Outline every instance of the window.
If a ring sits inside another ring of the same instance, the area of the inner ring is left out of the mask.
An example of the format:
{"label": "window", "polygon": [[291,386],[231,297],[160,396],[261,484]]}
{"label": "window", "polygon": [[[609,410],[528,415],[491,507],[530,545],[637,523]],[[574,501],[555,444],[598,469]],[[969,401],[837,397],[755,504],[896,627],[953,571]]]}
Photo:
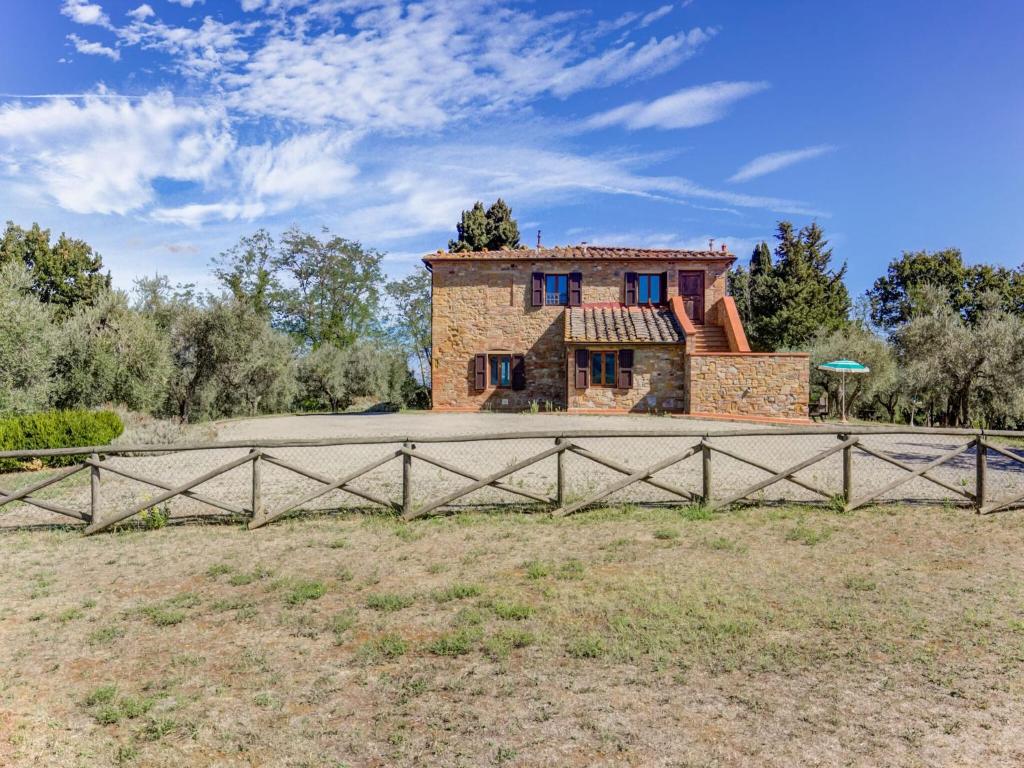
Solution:
{"label": "window", "polygon": [[637,274],[637,283],[638,303],[643,304],[658,304],[662,302],[663,289],[662,284],[662,276],[659,274]]}
{"label": "window", "polygon": [[567,274],[546,274],[542,272],[534,272],[531,276],[530,304],[534,307],[551,306],[580,306],[582,302],[582,273],[574,272]]}
{"label": "window", "polygon": [[568,305],[569,301],[569,279],[567,274],[547,274],[545,277],[545,305],[551,306],[556,305]]}
{"label": "window", "polygon": [[498,388],[510,388],[514,390],[521,390],[526,388],[526,377],[525,356],[521,354],[496,353],[490,354],[481,353],[474,356],[472,367],[472,379],[474,388],[478,393],[486,390],[488,386]]}
{"label": "window", "polygon": [[617,353],[613,351],[590,351],[591,365],[591,375],[590,382],[591,386],[613,387],[616,386],[616,363]]}
{"label": "window", "polygon": [[507,387],[511,386],[511,372],[512,366],[511,355],[489,355],[490,371],[490,385],[497,387]]}
{"label": "window", "polygon": [[575,354],[575,372],[574,383],[576,389],[585,389],[589,387],[612,387],[620,389],[631,389],[634,385],[633,371],[634,361],[634,351],[630,349],[622,349],[617,351],[576,349]]}

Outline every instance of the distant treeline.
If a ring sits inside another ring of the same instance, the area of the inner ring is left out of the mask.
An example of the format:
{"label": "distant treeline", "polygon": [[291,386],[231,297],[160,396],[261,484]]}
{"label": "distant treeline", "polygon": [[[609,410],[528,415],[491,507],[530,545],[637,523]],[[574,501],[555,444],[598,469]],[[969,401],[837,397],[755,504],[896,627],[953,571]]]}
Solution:
{"label": "distant treeline", "polygon": [[[172,285],[164,275],[138,280],[132,293],[114,290],[100,258],[86,243],[62,235],[52,244],[50,233],[36,225],[27,230],[9,222],[0,242],[0,368],[0,415],[116,404],[134,410],[190,421],[293,410],[342,410],[357,401],[389,408],[429,406],[429,280],[421,268],[404,280],[387,282],[381,269],[382,254],[353,241],[289,230],[277,242],[261,229],[215,259],[213,268],[223,290],[199,293],[192,285]],[[416,360],[417,377],[409,369],[409,360]]]}

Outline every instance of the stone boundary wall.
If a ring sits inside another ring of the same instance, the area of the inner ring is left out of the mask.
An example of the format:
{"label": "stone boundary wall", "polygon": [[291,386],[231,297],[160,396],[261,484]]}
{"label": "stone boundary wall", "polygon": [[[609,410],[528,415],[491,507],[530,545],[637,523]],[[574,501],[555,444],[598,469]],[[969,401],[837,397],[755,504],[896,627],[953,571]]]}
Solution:
{"label": "stone boundary wall", "polygon": [[689,412],[804,420],[808,419],[809,391],[809,355],[805,353],[731,353],[686,354],[684,366]]}

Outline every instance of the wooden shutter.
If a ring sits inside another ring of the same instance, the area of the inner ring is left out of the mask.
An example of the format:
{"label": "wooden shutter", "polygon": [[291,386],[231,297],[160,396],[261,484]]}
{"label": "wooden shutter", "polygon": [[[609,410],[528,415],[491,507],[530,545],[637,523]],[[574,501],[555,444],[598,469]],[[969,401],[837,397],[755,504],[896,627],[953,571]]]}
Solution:
{"label": "wooden shutter", "polygon": [[526,388],[525,360],[523,355],[513,355],[511,359],[511,388],[514,390],[522,390]]}
{"label": "wooden shutter", "polygon": [[617,387],[623,389],[630,389],[633,385],[633,375],[634,353],[633,349],[624,349],[618,351],[618,360]]}
{"label": "wooden shutter", "polygon": [[659,304],[668,304],[668,292],[667,288],[668,282],[668,272],[663,272],[660,276],[660,289]]}
{"label": "wooden shutter", "polygon": [[544,291],[545,287],[544,282],[545,274],[540,272],[534,272],[532,275],[532,289],[531,293],[532,297],[531,304],[534,307],[539,307],[544,305]]}
{"label": "wooden shutter", "polygon": [[633,272],[625,272],[625,279],[624,302],[627,306],[632,306],[637,304],[637,273]]}
{"label": "wooden shutter", "polygon": [[487,373],[487,356],[484,354],[476,354],[474,360],[474,386],[477,391],[482,391],[486,389]]}
{"label": "wooden shutter", "polygon": [[569,306],[582,306],[582,273],[578,272],[572,272],[569,276],[569,289],[568,302]]}
{"label": "wooden shutter", "polygon": [[584,349],[578,349],[575,353],[575,389],[586,389],[589,384],[589,378],[590,358],[589,351]]}

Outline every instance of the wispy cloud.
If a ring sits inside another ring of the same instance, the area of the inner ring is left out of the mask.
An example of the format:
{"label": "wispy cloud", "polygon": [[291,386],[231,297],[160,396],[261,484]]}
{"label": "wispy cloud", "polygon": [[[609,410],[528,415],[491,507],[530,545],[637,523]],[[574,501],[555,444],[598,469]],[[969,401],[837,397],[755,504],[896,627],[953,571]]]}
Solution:
{"label": "wispy cloud", "polygon": [[126,13],[131,18],[137,21],[142,21],[155,15],[155,10],[148,4],[145,3]]}
{"label": "wispy cloud", "polygon": [[816,158],[834,151],[835,147],[828,145],[819,145],[801,149],[775,152],[762,155],[755,158],[741,167],[728,181],[735,183],[748,181],[810,159]]}
{"label": "wispy cloud", "polygon": [[77,52],[88,55],[98,55],[107,57],[114,61],[120,60],[120,53],[115,49],[103,45],[97,42],[88,41],[73,33],[67,35],[67,39],[73,44]]}
{"label": "wispy cloud", "polygon": [[157,197],[152,183],[160,177],[185,182],[208,182],[223,164],[236,143],[227,126],[227,114],[217,105],[186,105],[177,103],[169,93],[156,93],[134,101],[86,97],[82,99],[57,98],[35,105],[16,103],[0,107],[0,151],[19,157],[24,180],[65,209],[77,213],[126,213],[147,207]]}
{"label": "wispy cloud", "polygon": [[636,101],[593,116],[584,122],[584,127],[592,129],[621,125],[629,129],[655,128],[666,129],[690,128],[715,122],[723,118],[733,104],[742,99],[766,90],[770,84],[763,82],[717,82],[705,85],[685,88],[667,96],[648,102]]}

